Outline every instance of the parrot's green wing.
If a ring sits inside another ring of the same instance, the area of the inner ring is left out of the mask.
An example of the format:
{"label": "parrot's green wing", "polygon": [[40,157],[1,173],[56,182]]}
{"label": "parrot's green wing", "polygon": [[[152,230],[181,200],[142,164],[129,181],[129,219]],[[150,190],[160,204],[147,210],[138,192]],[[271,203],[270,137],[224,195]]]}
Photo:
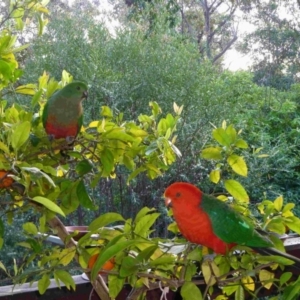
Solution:
{"label": "parrot's green wing", "polygon": [[54,92],[46,103],[43,110],[42,115],[42,121],[44,128],[45,126],[47,121],[48,115],[49,106],[51,103],[51,102],[55,101],[56,97],[57,99],[57,94],[59,97],[59,94],[60,90]]}
{"label": "parrot's green wing", "polygon": [[203,194],[200,206],[202,210],[207,213],[211,221],[214,233],[223,241],[227,243],[235,243],[240,245],[244,245],[250,247],[270,247],[274,246],[272,242],[268,239],[259,234],[251,223],[246,221],[240,214],[230,207],[225,203],[211,196]]}

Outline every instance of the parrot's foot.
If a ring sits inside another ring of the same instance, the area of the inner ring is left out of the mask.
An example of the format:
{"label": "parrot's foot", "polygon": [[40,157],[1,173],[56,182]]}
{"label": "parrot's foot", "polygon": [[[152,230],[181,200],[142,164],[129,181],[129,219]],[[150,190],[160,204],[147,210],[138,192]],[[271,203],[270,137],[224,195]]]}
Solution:
{"label": "parrot's foot", "polygon": [[51,143],[55,138],[55,135],[51,134],[50,135],[49,133],[48,138]]}
{"label": "parrot's foot", "polygon": [[66,138],[66,142],[70,145],[72,145],[74,142],[76,137],[74,136],[67,136]]}

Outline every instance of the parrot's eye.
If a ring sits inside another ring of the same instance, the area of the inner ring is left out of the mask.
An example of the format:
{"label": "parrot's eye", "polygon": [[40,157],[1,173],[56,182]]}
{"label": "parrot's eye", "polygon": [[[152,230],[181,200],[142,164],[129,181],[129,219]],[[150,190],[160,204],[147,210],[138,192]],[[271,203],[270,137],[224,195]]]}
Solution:
{"label": "parrot's eye", "polygon": [[80,87],[78,85],[77,90],[80,90]]}
{"label": "parrot's eye", "polygon": [[181,193],[179,192],[178,191],[175,195],[176,199],[177,198],[181,197]]}

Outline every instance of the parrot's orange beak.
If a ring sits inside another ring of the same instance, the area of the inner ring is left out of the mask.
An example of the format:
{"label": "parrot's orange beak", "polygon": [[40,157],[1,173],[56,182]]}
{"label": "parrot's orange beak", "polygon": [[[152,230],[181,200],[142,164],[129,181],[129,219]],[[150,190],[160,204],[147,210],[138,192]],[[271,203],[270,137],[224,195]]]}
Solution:
{"label": "parrot's orange beak", "polygon": [[167,208],[172,207],[172,202],[170,198],[165,197],[165,204]]}

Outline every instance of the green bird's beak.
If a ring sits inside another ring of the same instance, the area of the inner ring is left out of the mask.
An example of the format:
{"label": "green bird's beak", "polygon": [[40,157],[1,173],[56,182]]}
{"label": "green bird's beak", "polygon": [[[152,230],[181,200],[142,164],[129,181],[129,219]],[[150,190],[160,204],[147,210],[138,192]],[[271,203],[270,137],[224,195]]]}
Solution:
{"label": "green bird's beak", "polygon": [[83,94],[82,98],[85,98],[85,100],[88,96],[88,91],[84,91]]}

